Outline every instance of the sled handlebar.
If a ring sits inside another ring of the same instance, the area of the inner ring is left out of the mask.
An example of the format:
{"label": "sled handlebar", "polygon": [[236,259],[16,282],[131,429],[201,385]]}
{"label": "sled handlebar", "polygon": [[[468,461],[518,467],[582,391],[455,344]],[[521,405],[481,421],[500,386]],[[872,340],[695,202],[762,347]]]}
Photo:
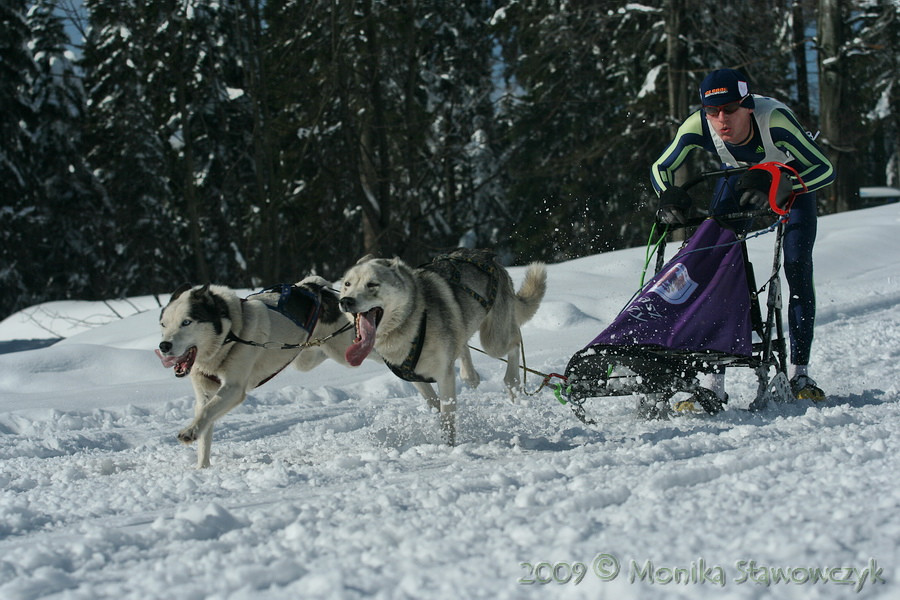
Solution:
{"label": "sled handlebar", "polygon": [[776,216],[768,209],[758,209],[756,210],[742,211],[711,216],[707,215],[703,215],[695,217],[687,218],[684,223],[674,223],[668,225],[670,231],[682,228],[692,227],[699,225],[708,219],[713,218],[722,221],[727,221],[747,219],[759,217]]}
{"label": "sled handlebar", "polygon": [[[747,171],[750,167],[740,167],[736,168],[722,169],[702,172],[697,175],[683,184],[672,187],[681,191],[686,202],[685,206],[681,207],[682,214],[682,220],[686,217],[690,206],[694,204],[693,199],[687,193],[688,190],[708,179],[724,177],[741,174]],[[672,230],[697,225],[703,221],[706,216],[686,218],[682,223],[668,223],[669,230]],[[657,223],[664,223],[660,219],[660,212],[657,210]],[[754,214],[731,218],[748,218],[752,216],[758,216]],[[764,211],[759,214],[764,214]]]}
{"label": "sled handlebar", "polygon": [[685,191],[708,179],[739,174],[743,173],[749,169],[749,167],[738,167],[702,172],[693,178],[680,186]]}
{"label": "sled handlebar", "polygon": [[[689,205],[683,208],[687,208],[694,202],[685,192],[707,179],[736,176],[755,169],[761,169],[768,172],[771,177],[771,184],[769,188],[769,207],[750,210],[741,210],[727,214],[692,217],[685,219],[683,223],[668,223],[670,230],[699,225],[707,218],[715,218],[721,221],[729,221],[770,216],[774,214],[782,217],[788,214],[797,192],[792,191],[785,197],[779,197],[779,174],[787,175],[802,186],[802,193],[807,191],[806,185],[795,169],[787,165],[776,162],[767,162],[752,166],[728,168],[702,172],[682,185],[676,187],[684,192]],[[660,223],[658,213],[656,222]]]}

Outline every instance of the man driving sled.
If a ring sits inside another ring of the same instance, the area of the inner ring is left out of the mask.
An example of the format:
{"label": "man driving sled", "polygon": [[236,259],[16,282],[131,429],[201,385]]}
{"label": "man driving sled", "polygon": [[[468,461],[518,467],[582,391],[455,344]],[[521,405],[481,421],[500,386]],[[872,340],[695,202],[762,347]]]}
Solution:
{"label": "man driving sled", "polygon": [[[774,99],[750,93],[748,79],[735,69],[721,69],[709,73],[700,85],[701,109],[693,113],[682,123],[674,139],[651,167],[651,182],[660,199],[658,218],[663,224],[683,223],[691,202],[686,193],[674,185],[675,174],[691,151],[700,148],[718,157],[724,169],[777,161],[796,169],[808,189],[795,197],[784,234],[784,271],[790,292],[788,311],[791,362],[790,383],[793,394],[799,399],[825,400],[824,393],[809,375],[808,365],[814,330],[815,306],[812,253],[817,227],[816,191],[832,183],[835,175],[832,165],[787,106]],[[749,209],[763,208],[769,206],[768,193],[747,172],[748,177],[724,177],[719,180],[709,207],[710,215],[719,215]],[[721,400],[725,401],[724,372],[711,375],[706,386],[714,391]]]}

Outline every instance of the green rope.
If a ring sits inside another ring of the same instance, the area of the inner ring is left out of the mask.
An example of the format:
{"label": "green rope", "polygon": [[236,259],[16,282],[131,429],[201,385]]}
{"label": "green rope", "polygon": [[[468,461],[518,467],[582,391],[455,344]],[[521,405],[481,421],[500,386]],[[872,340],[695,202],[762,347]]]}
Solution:
{"label": "green rope", "polygon": [[655,243],[653,240],[654,234],[656,233],[657,225],[655,221],[649,235],[645,255],[645,262],[641,274],[640,284],[639,288],[642,289],[645,283],[646,274],[650,264],[660,245],[665,239],[668,232],[668,226],[665,227],[659,238]]}

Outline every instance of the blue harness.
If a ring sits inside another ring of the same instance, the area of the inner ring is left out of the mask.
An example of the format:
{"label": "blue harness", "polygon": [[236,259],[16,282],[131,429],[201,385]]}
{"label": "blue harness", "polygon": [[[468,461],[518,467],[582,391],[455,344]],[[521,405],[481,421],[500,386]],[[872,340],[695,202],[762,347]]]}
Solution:
{"label": "blue harness", "polygon": [[309,289],[291,284],[282,283],[270,287],[251,295],[246,299],[250,299],[254,296],[269,293],[279,293],[277,304],[271,304],[267,302],[263,302],[268,308],[286,317],[307,333],[308,342],[321,314],[322,303],[321,296]]}

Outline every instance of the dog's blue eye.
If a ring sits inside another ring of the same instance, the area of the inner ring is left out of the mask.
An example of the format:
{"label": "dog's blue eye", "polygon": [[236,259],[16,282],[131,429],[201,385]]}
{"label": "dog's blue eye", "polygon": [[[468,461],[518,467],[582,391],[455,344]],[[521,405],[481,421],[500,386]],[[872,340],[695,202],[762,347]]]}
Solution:
{"label": "dog's blue eye", "polygon": [[190,325],[192,322],[190,319],[186,319],[181,323],[181,327],[185,327]]}

